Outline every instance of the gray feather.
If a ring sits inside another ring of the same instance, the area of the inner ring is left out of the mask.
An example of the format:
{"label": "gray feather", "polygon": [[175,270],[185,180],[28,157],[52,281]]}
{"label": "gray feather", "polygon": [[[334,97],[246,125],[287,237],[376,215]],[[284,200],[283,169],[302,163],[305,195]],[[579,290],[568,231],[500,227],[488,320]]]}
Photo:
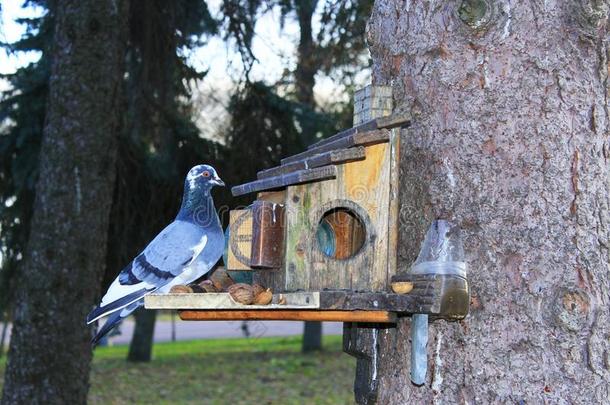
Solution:
{"label": "gray feather", "polygon": [[122,285],[133,284],[144,281],[157,286],[162,286],[182,272],[185,266],[189,264],[201,251],[200,247],[207,237],[204,229],[186,221],[177,220],[168,225],[145,249],[137,258],[119,274],[119,279]]}

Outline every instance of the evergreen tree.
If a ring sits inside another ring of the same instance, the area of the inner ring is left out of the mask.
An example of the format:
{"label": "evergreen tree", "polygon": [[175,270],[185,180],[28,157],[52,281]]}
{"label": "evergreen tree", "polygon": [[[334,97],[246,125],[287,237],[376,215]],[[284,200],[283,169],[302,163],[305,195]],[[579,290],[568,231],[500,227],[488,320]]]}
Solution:
{"label": "evergreen tree", "polygon": [[[234,185],[251,178],[257,171],[280,164],[281,158],[301,151],[319,136],[337,130],[336,115],[316,111],[309,106],[278,95],[275,88],[262,82],[246,82],[231,98],[228,108],[230,115],[230,123],[227,133],[227,145],[230,155],[229,160],[234,170],[229,171],[227,179]],[[233,202],[233,204],[246,204],[250,197],[246,196]]]}
{"label": "evergreen tree", "polygon": [[0,269],[0,313],[6,312],[13,297],[13,280],[22,259],[29,232],[32,209],[35,194],[34,189],[38,171],[38,160],[46,109],[50,63],[49,48],[53,38],[53,2],[42,0],[29,0],[25,5],[42,7],[48,11],[41,17],[17,20],[26,26],[25,36],[13,43],[1,43],[0,46],[10,53],[29,52],[40,52],[41,56],[39,60],[2,77],[11,86],[0,95],[0,246],[2,258]]}

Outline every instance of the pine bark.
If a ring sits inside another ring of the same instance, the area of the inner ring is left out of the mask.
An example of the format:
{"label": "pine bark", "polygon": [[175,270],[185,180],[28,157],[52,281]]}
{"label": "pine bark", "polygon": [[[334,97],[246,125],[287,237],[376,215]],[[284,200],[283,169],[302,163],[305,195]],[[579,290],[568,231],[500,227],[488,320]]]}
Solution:
{"label": "pine bark", "polygon": [[118,95],[121,87],[126,1],[100,0],[58,0],[56,4],[55,27],[48,107],[40,156],[40,162],[30,237],[16,296],[13,330],[1,404],[85,404],[87,398],[89,369],[91,358],[91,328],[85,325],[85,317],[100,294],[99,288],[104,268],[107,229],[115,174],[115,163],[119,122]]}
{"label": "pine bark", "polygon": [[359,404],[452,403],[606,403],[610,401],[609,229],[608,190],[609,174],[608,47],[607,43],[608,1],[542,1],[472,0],[447,2],[382,0],[376,1],[367,33],[373,60],[373,84],[393,86],[396,108],[411,111],[415,117],[412,126],[403,133],[401,155],[399,268],[405,269],[415,259],[426,228],[434,218],[445,218],[460,224],[464,232],[472,295],[470,315],[461,323],[434,322],[430,326],[428,381],[422,388],[409,383],[410,319],[403,319],[395,328],[346,330],[357,335],[349,351],[358,356],[355,392]]}

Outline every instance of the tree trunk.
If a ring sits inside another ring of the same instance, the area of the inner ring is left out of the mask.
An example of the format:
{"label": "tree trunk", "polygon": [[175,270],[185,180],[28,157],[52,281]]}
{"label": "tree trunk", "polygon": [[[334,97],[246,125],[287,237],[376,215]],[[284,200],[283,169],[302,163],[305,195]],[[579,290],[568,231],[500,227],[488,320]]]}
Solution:
{"label": "tree trunk", "polygon": [[460,224],[464,232],[472,298],[470,315],[460,323],[435,322],[429,325],[428,374],[426,385],[417,388],[409,382],[410,320],[403,318],[395,328],[345,331],[357,334],[356,345],[348,349],[359,358],[355,388],[358,403],[400,404],[414,403],[607,403],[610,395],[610,337],[608,249],[609,237],[608,186],[609,126],[608,97],[607,1],[511,1],[473,0],[445,2],[377,0],[369,25],[368,38],[374,63],[373,83],[393,85],[396,108],[414,112],[414,124],[403,133],[401,156],[399,268],[404,269],[415,259],[426,228],[434,218],[445,218]]}
{"label": "tree trunk", "polygon": [[308,321],[304,323],[304,327],[302,347],[302,351],[305,352],[318,351],[322,349],[322,322]]}
{"label": "tree trunk", "polygon": [[8,318],[4,316],[2,316],[2,330],[0,333],[0,358],[3,357],[6,338],[8,330],[9,322]]}
{"label": "tree trunk", "polygon": [[316,45],[314,41],[312,29],[312,20],[318,1],[316,0],[304,0],[295,3],[295,9],[299,26],[300,34],[297,59],[297,66],[295,71],[296,93],[296,97],[298,101],[311,107],[315,107],[314,91],[315,81],[315,75],[319,68],[318,58],[316,54]]}
{"label": "tree trunk", "polygon": [[56,25],[54,38],[48,107],[40,156],[40,165],[30,237],[16,296],[12,333],[2,404],[84,404],[87,398],[89,369],[91,357],[91,329],[85,325],[85,317],[99,296],[99,288],[104,266],[108,221],[113,189],[119,114],[117,101],[122,79],[123,35],[126,11],[124,1],[96,0],[59,0],[56,5]]}
{"label": "tree trunk", "polygon": [[139,308],[134,314],[135,322],[135,326],[132,339],[131,340],[127,360],[133,362],[149,362],[152,357],[152,350],[154,338],[154,333],[156,317],[156,311]]}

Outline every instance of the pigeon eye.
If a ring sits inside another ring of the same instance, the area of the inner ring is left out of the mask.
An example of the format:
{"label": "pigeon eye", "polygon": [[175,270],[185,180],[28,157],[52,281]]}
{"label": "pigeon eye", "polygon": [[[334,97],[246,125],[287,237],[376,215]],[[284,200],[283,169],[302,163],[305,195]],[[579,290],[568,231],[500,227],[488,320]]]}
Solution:
{"label": "pigeon eye", "polygon": [[210,172],[208,171],[204,171],[201,175],[204,177],[210,177]]}

